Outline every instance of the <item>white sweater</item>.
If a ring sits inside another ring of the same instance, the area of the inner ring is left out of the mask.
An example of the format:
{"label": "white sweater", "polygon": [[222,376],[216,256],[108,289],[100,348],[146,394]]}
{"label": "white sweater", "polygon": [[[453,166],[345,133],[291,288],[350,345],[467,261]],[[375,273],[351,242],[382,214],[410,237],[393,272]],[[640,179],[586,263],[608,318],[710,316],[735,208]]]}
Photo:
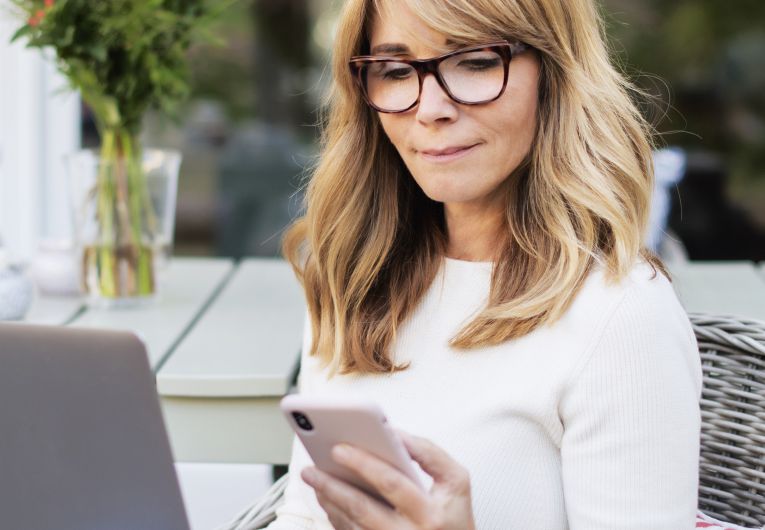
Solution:
{"label": "white sweater", "polygon": [[[453,350],[447,342],[487,302],[492,264],[448,259],[419,306],[401,330],[393,348],[396,362],[412,362],[408,370],[394,374],[337,376],[328,380],[317,359],[304,354],[310,335],[305,336],[300,386],[303,393],[339,396],[359,396],[379,402],[393,426],[434,441],[470,471],[476,528],[504,530],[681,530],[694,528],[698,483],[701,371],[697,345],[688,319],[666,278],[641,262],[620,285],[607,285],[600,271],[593,272],[563,318],[524,337],[497,346],[468,351]],[[300,443],[294,444],[286,502],[270,529],[331,528],[311,489],[300,480],[300,470],[311,461]]]}

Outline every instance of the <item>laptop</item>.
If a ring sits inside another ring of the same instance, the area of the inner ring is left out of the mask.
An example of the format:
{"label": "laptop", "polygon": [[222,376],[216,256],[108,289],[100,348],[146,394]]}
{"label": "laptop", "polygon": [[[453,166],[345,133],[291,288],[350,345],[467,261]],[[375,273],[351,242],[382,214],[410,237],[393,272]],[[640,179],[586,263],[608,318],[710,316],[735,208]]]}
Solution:
{"label": "laptop", "polygon": [[0,528],[38,530],[190,530],[158,401],[154,379],[143,343],[132,333],[4,323],[0,325]]}

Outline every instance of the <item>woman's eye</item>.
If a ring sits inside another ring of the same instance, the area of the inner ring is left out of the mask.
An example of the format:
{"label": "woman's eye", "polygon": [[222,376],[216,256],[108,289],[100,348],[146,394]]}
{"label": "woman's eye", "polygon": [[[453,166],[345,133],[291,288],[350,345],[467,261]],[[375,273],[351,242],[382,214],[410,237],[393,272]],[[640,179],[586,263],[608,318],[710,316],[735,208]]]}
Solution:
{"label": "woman's eye", "polygon": [[383,79],[399,80],[408,78],[412,72],[412,68],[392,68],[383,72]]}
{"label": "woman's eye", "polygon": [[458,67],[469,70],[478,71],[499,67],[501,65],[501,61],[497,58],[472,58],[462,60],[458,63]]}

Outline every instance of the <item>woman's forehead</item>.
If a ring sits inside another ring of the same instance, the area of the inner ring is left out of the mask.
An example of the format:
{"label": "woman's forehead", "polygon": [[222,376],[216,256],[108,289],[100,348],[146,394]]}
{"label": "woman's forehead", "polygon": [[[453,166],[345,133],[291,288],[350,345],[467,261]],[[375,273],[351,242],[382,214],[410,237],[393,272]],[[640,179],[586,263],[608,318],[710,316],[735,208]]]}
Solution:
{"label": "woman's forehead", "polygon": [[427,25],[421,18],[414,14],[407,4],[398,0],[388,0],[383,2],[375,2],[377,7],[372,15],[368,29],[370,48],[370,53],[376,55],[399,54],[409,54],[417,56],[424,52],[435,53],[442,53],[454,48],[454,41],[446,35],[435,30]]}
{"label": "woman's forehead", "polygon": [[448,5],[434,2],[411,0],[368,0],[371,2],[366,31],[371,53],[377,55],[374,49],[386,44],[401,44],[406,46],[409,54],[419,58],[440,55],[467,45],[481,44],[507,37],[505,31],[498,31],[498,26],[489,28],[486,24],[487,18],[483,17],[481,22],[462,16],[448,9]]}

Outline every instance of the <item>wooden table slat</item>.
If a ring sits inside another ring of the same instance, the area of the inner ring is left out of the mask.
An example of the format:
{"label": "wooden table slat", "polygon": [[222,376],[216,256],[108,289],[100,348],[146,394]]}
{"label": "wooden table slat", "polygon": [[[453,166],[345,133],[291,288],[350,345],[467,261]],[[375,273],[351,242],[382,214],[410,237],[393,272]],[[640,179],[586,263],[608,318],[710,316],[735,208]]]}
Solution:
{"label": "wooden table slat", "polygon": [[84,306],[84,300],[80,297],[52,297],[36,295],[29,310],[25,316],[24,321],[32,324],[45,325],[64,325],[70,321]]}
{"label": "wooden table slat", "polygon": [[286,393],[299,356],[305,312],[303,292],[289,265],[283,260],[253,258],[243,261],[220,295],[206,313],[204,317],[184,339],[159,372],[157,381],[159,393],[164,396],[235,397],[280,396]]}
{"label": "wooden table slat", "polygon": [[158,364],[183,334],[190,327],[233,268],[233,261],[216,258],[183,258],[171,260],[166,270],[160,271],[158,300],[143,307],[103,309],[89,307],[70,324],[77,327],[104,329],[115,329],[135,331],[146,343],[151,365],[156,368]]}

